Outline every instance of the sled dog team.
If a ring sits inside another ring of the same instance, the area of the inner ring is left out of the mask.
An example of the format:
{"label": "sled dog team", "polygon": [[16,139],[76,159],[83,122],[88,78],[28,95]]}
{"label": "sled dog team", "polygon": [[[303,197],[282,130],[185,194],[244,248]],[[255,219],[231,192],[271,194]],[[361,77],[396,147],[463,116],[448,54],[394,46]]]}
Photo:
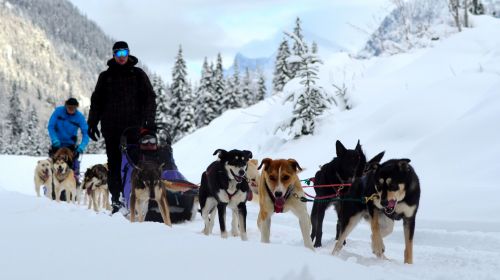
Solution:
{"label": "sled dog team", "polygon": [[[226,211],[228,207],[232,210],[231,234],[247,241],[246,202],[256,195],[260,207],[257,222],[261,235],[261,242],[270,243],[271,217],[275,214],[290,212],[298,218],[304,246],[311,249],[322,246],[322,227],[326,210],[333,205],[337,215],[336,240],[333,251],[334,255],[338,254],[346,243],[347,237],[362,218],[370,222],[372,251],[379,258],[385,259],[383,238],[392,233],[395,220],[403,220],[405,248],[404,253],[404,263],[413,263],[413,239],[415,228],[415,220],[420,198],[420,186],[418,178],[408,159],[392,159],[381,163],[384,151],[367,161],[359,142],[354,149],[346,149],[341,142],[336,141],[336,157],[320,167],[313,180],[316,194],[310,215],[308,214],[306,204],[307,198],[298,175],[303,169],[295,159],[277,159],[265,158],[258,164],[250,151],[217,149],[213,154],[218,156],[202,174],[199,195],[200,210],[204,223],[203,234],[211,235],[217,213],[222,238],[227,238]],[[109,209],[109,200],[107,186],[107,170],[105,165],[94,165],[86,171],[81,188],[77,189],[71,166],[71,152],[62,151],[50,159],[38,161],[35,171],[35,189],[40,197],[40,186],[45,185],[48,190],[46,196],[51,197],[52,188],[48,187],[53,183],[57,202],[62,191],[66,191],[67,202],[80,201],[81,196],[89,200],[88,208],[97,211],[101,208]],[[149,199],[157,200],[164,223],[171,226],[168,204],[166,198],[167,189],[171,183],[161,179],[162,166],[154,163],[146,162],[137,166],[132,175],[132,188],[130,204],[130,221],[144,221]]]}
{"label": "sled dog team", "polygon": [[107,165],[99,164],[94,165],[85,172],[82,184],[78,187],[74,172],[71,168],[73,160],[73,152],[67,148],[61,148],[50,158],[38,161],[35,170],[34,178],[36,195],[40,198],[41,187],[45,186],[46,191],[44,195],[50,199],[54,198],[59,203],[63,190],[65,193],[65,200],[69,203],[80,203],[83,196],[83,204],[88,202],[88,209],[94,209],[97,213],[101,208],[110,210],[109,197],[109,193],[107,183],[107,176],[108,172]]}

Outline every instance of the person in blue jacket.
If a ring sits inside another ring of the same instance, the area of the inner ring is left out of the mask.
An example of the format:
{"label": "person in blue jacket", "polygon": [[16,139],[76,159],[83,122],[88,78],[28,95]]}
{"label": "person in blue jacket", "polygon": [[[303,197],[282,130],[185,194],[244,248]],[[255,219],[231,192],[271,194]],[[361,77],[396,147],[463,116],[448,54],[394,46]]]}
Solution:
{"label": "person in blue jacket", "polygon": [[[66,147],[73,151],[75,154],[75,159],[73,163],[73,168],[78,180],[79,170],[79,161],[77,160],[78,156],[84,152],[89,141],[88,130],[88,126],[83,114],[77,110],[79,103],[75,98],[70,98],[65,101],[65,105],[57,107],[51,115],[48,125],[48,131],[52,146],[49,155],[51,155],[56,152],[59,148]],[[82,134],[82,138],[80,143],[77,143],[78,139],[78,132],[79,128]]]}

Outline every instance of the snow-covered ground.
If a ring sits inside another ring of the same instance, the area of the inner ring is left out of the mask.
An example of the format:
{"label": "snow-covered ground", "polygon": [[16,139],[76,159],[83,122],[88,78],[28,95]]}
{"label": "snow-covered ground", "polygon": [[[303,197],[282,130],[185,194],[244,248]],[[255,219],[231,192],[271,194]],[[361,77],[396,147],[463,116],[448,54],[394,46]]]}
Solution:
{"label": "snow-covered ground", "polygon": [[[227,112],[210,125],[186,137],[173,147],[179,169],[192,181],[198,183],[202,171],[214,159],[212,153],[216,148],[252,150],[255,158],[273,157],[295,158],[305,169],[301,178],[311,177],[320,165],[334,158],[334,143],[338,138],[348,147],[353,148],[359,138],[368,159],[384,149],[388,158],[409,157],[420,178],[422,194],[414,242],[414,265],[403,265],[403,235],[401,222],[396,223],[394,233],[385,239],[387,261],[379,260],[371,253],[369,226],[363,222],[354,230],[339,257],[331,256],[336,219],[332,209],[326,215],[322,247],[313,252],[303,247],[298,222],[291,214],[274,215],[271,230],[271,244],[261,244],[256,222],[259,205],[249,202],[248,229],[249,239],[246,243],[237,238],[220,239],[216,225],[214,235],[207,237],[201,234],[202,222],[199,216],[193,221],[169,228],[157,223],[130,224],[125,218],[89,211],[83,206],[60,204],[35,196],[32,176],[37,158],[0,155],[0,211],[3,223],[0,229],[0,279],[135,279],[139,278],[228,279],[408,279],[500,279],[500,192],[496,177],[500,169],[500,133],[497,126],[500,114],[500,36],[495,36],[500,28],[500,20],[487,17],[473,17],[475,27],[436,43],[434,48],[417,50],[404,54],[367,60],[354,60],[343,54],[332,54],[326,58],[321,73],[325,87],[345,71],[350,75],[354,73],[352,97],[354,109],[350,111],[331,110],[318,122],[318,134],[288,142],[275,133],[276,126],[289,115],[289,105],[282,105],[282,96],[275,96],[249,108]],[[106,160],[104,155],[84,155],[83,167]]]}

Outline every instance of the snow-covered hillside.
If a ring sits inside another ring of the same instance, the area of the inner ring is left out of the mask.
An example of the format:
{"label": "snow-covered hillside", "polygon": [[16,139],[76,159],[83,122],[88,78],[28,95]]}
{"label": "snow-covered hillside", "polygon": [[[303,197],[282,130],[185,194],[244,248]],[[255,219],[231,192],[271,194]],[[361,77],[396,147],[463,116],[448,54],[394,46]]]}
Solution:
{"label": "snow-covered hillside", "polygon": [[[349,112],[333,108],[319,121],[315,135],[288,141],[275,132],[277,126],[291,114],[290,104],[283,105],[284,96],[273,96],[249,108],[228,111],[209,125],[184,138],[174,146],[174,155],[180,170],[192,181],[198,184],[201,173],[214,158],[212,154],[215,149],[250,149],[256,158],[295,158],[305,170],[301,178],[313,176],[319,166],[334,158],[334,143],[338,138],[348,147],[354,147],[359,138],[368,159],[384,149],[388,158],[409,157],[420,179],[422,191],[414,242],[414,265],[402,265],[404,242],[401,222],[396,223],[394,233],[385,239],[387,261],[377,260],[371,252],[369,225],[363,222],[354,230],[340,256],[332,256],[336,218],[332,209],[327,213],[324,228],[324,247],[312,252],[302,246],[298,223],[291,214],[274,215],[271,229],[271,244],[261,244],[256,222],[258,206],[250,201],[248,220],[249,241],[244,242],[234,236],[222,241],[216,225],[213,237],[201,235],[202,222],[199,216],[194,221],[168,228],[158,223],[131,224],[119,215],[111,217],[104,213],[96,214],[81,206],[62,204],[35,197],[32,175],[37,158],[0,155],[0,210],[4,223],[0,232],[0,279],[87,279],[91,278],[132,279],[142,278],[225,279],[444,279],[500,279],[500,220],[496,215],[500,210],[499,198],[496,176],[500,168],[500,133],[497,128],[500,113],[500,36],[494,36],[500,28],[500,20],[484,16],[472,18],[476,28],[468,29],[437,42],[433,48],[414,50],[409,53],[358,61],[341,52],[325,57],[321,71],[323,87],[331,87],[330,82],[342,83],[344,75],[354,106]],[[83,166],[105,161],[105,156],[84,155]],[[285,90],[294,90],[291,84]]]}

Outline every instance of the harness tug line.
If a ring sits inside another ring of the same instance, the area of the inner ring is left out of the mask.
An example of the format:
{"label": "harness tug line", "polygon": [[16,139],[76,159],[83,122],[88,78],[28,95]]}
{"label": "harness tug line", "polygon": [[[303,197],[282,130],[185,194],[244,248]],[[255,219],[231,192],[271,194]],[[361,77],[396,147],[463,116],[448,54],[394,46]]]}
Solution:
{"label": "harness tug line", "polygon": [[302,186],[302,188],[317,188],[330,187],[337,188],[335,194],[324,196],[313,196],[308,194],[304,192],[305,195],[310,198],[295,196],[302,202],[314,202],[327,203],[337,201],[347,201],[358,202],[363,204],[367,204],[370,201],[378,197],[379,196],[375,193],[368,197],[352,198],[354,197],[343,197],[341,192],[344,187],[348,187],[353,184],[332,184],[318,185],[310,186],[311,183],[314,183],[314,178],[304,179],[299,181],[304,182],[308,185]]}

